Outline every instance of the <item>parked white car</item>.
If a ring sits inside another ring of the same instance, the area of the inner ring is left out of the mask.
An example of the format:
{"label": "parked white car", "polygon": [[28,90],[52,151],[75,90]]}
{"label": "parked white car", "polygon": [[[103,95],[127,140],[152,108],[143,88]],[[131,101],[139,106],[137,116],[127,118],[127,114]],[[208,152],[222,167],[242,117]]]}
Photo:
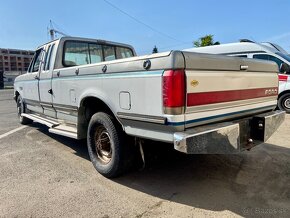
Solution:
{"label": "parked white car", "polygon": [[247,41],[245,42],[232,43],[226,44],[218,45],[196,48],[185,49],[185,51],[188,51],[201,53],[216,54],[246,58],[250,58],[264,60],[272,61],[276,63],[279,68],[279,93],[277,106],[282,110],[287,111],[285,112],[290,113],[290,57],[284,49],[277,45],[272,43],[258,43]]}

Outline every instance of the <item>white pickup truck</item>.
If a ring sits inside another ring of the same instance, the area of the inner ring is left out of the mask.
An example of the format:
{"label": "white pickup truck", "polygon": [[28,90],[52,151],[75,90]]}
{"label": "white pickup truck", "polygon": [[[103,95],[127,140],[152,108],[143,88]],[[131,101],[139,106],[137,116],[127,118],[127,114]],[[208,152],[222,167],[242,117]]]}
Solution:
{"label": "white pickup truck", "polygon": [[87,138],[88,151],[92,162],[97,171],[107,177],[114,177],[125,171],[130,152],[125,136],[129,135],[139,139],[143,138],[165,142],[172,144],[176,150],[189,154],[205,154],[234,153],[248,150],[254,146],[264,142],[278,129],[285,117],[285,112],[279,111],[273,111],[277,105],[278,85],[278,69],[275,63],[263,61],[179,51],[173,51],[144,56],[136,57],[134,49],[128,45],[98,40],[70,37],[64,37],[41,46],[37,50],[27,73],[16,78],[14,86],[14,90],[20,122],[25,125],[34,121],[47,125],[50,132],[78,139]]}

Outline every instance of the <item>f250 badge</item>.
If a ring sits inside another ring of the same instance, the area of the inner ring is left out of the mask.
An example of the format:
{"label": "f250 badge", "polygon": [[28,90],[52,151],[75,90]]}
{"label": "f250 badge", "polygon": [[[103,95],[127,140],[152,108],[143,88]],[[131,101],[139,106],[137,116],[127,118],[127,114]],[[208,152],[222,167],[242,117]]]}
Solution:
{"label": "f250 badge", "polygon": [[195,87],[200,83],[196,80],[192,80],[190,83],[190,85],[193,87]]}
{"label": "f250 badge", "polygon": [[265,95],[274,95],[278,94],[278,90],[276,89],[266,89],[265,91]]}

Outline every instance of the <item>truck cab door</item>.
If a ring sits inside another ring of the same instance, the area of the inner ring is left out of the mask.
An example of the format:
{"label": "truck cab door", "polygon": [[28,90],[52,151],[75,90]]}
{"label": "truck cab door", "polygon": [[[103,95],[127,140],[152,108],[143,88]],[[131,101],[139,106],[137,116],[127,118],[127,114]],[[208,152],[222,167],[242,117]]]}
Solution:
{"label": "truck cab door", "polygon": [[43,110],[40,104],[39,99],[39,76],[41,69],[43,60],[44,52],[43,48],[41,48],[36,51],[33,59],[28,70],[28,73],[25,75],[22,90],[23,88],[23,98],[27,106],[27,109],[40,113],[43,113]]}
{"label": "truck cab door", "polygon": [[82,69],[79,68],[79,65],[90,64],[89,53],[89,42],[69,41],[62,42],[63,44],[59,43],[58,49],[61,53],[57,54],[57,57],[61,58],[62,68],[54,69],[53,74],[52,84],[53,96],[53,106],[57,113],[57,119],[65,120],[66,122],[73,123],[77,123],[78,108],[77,105],[77,90],[79,89],[77,81],[79,73],[82,73]]}
{"label": "truck cab door", "polygon": [[45,55],[43,63],[42,68],[39,75],[39,93],[40,103],[43,109],[43,113],[48,116],[56,118],[56,112],[52,104],[53,95],[52,86],[52,76],[54,61],[56,46],[55,43],[50,43],[52,44],[48,44],[45,48]]}

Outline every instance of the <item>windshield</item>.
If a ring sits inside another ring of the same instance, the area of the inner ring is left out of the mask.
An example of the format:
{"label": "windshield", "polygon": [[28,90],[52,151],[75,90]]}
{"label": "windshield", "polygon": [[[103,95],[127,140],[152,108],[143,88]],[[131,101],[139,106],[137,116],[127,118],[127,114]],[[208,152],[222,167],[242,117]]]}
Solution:
{"label": "windshield", "polygon": [[286,59],[289,65],[290,63],[290,56],[288,55],[286,55],[280,52],[277,52],[276,54],[285,59],[285,61]]}

